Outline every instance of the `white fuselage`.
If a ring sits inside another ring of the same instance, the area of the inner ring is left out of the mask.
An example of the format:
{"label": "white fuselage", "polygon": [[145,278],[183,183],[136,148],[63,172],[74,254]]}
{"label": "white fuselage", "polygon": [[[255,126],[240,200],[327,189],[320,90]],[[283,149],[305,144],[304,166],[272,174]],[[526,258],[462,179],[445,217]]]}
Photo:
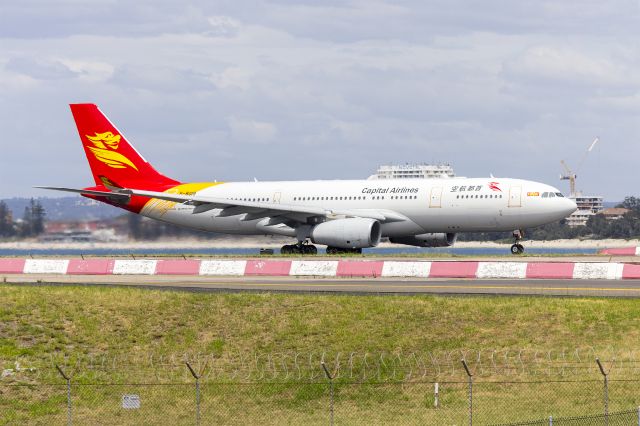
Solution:
{"label": "white fuselage", "polygon": [[[427,233],[448,233],[494,231],[508,231],[533,227],[563,219],[577,209],[574,202],[559,195],[560,191],[548,185],[527,180],[488,178],[447,178],[443,179],[409,179],[254,182],[222,183],[197,192],[198,196],[244,201],[265,202],[276,205],[320,207],[330,211],[385,211],[392,212],[407,219],[382,223],[382,237],[399,237]],[[260,226],[261,219],[247,220],[246,214],[219,217],[221,208],[195,214],[193,205],[166,202],[151,208],[145,208],[141,214],[156,219],[206,231],[237,234],[266,234]]]}

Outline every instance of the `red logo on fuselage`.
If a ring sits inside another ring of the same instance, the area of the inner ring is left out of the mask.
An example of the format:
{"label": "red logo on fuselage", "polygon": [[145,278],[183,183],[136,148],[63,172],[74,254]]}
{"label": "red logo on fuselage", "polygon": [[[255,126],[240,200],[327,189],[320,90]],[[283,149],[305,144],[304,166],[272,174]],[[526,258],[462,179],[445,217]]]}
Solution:
{"label": "red logo on fuselage", "polygon": [[499,183],[497,182],[489,182],[489,184],[488,185],[491,190],[496,191],[502,192],[502,190],[498,187]]}

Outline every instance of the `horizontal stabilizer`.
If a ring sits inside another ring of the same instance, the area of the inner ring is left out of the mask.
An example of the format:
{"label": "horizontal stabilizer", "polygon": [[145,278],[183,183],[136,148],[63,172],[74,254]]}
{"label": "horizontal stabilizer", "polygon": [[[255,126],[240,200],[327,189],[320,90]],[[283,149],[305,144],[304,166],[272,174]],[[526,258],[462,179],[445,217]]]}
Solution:
{"label": "horizontal stabilizer", "polygon": [[88,195],[99,196],[107,197],[113,199],[117,199],[120,201],[127,201],[131,198],[131,194],[126,192],[126,190],[122,192],[103,191],[82,189],[69,188],[59,187],[35,186],[35,188],[42,189],[52,190],[76,193],[84,195]]}

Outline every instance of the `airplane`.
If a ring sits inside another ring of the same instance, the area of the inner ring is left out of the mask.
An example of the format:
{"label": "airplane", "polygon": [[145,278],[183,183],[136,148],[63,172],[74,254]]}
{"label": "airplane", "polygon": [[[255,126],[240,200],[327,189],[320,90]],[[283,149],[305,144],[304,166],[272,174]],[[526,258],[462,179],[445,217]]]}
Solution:
{"label": "airplane", "polygon": [[230,234],[287,236],[295,239],[296,243],[281,247],[281,254],[317,254],[317,248],[314,244],[327,245],[326,254],[361,253],[363,248],[376,247],[384,237],[393,243],[421,247],[446,247],[454,244],[460,232],[512,231],[515,240],[510,250],[514,255],[523,253],[522,230],[561,220],[576,210],[577,205],[552,186],[532,181],[508,178],[463,178],[234,182],[183,183],[159,173],[128,141],[95,104],[71,104],[70,108],[96,185],[83,188],[43,187],[39,188],[76,193],[157,220],[199,230]]}

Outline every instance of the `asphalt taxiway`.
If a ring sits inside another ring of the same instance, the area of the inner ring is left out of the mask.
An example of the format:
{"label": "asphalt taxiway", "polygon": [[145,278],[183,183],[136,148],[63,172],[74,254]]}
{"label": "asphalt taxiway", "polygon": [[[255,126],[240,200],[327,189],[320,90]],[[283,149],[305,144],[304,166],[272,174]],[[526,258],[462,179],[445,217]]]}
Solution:
{"label": "asphalt taxiway", "polygon": [[530,279],[443,279],[327,278],[265,277],[258,278],[236,277],[172,276],[105,276],[83,275],[70,276],[48,275],[0,275],[0,281],[16,285],[59,285],[122,286],[155,289],[208,292],[231,291],[315,293],[374,294],[437,294],[460,295],[520,295],[555,296],[640,297],[640,280],[562,280],[546,279],[542,280]]}

